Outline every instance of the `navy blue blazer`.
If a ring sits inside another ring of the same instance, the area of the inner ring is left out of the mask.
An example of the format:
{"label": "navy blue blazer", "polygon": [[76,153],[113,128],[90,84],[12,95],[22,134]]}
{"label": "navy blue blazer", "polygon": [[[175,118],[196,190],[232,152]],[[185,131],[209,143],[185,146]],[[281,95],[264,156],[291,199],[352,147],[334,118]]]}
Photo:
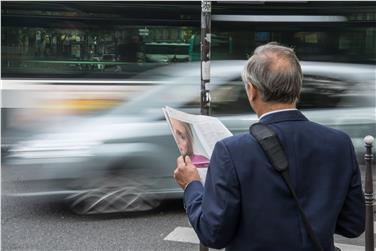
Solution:
{"label": "navy blue blazer", "polygon": [[[314,250],[314,246],[307,233],[295,203],[282,177],[274,169],[254,137],[247,132],[217,142],[212,155],[204,187],[201,182],[195,181],[189,184],[184,192],[184,201],[189,219],[201,242],[208,247],[230,250],[295,251]],[[362,190],[360,174],[351,140],[345,133],[311,122],[299,110],[275,112],[260,119],[277,133],[288,156],[290,179],[308,219],[320,241],[325,251],[334,250],[333,234],[335,233],[348,237],[358,237],[365,229],[365,202]]]}

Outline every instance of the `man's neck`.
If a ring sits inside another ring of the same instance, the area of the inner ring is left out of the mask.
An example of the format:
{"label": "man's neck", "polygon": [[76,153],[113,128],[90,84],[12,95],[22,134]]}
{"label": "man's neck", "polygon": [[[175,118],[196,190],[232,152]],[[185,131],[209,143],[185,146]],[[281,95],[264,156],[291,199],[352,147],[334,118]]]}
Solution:
{"label": "man's neck", "polygon": [[261,117],[263,114],[268,113],[274,111],[288,109],[296,109],[296,104],[294,103],[264,103],[264,104],[260,106],[260,108],[257,112],[258,117]]}

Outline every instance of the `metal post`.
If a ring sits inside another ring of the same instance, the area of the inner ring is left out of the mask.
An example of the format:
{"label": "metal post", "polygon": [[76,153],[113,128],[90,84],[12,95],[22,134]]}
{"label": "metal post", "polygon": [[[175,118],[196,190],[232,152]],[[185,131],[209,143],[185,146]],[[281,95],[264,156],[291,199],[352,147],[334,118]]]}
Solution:
{"label": "metal post", "polygon": [[365,192],[366,214],[366,219],[365,242],[365,247],[366,251],[374,251],[374,229],[373,204],[374,200],[373,196],[372,163],[373,161],[372,146],[374,139],[372,136],[365,136],[364,141],[366,148],[366,152],[364,156],[366,166],[365,179]]}
{"label": "metal post", "polygon": [[201,115],[210,115],[210,93],[208,89],[208,85],[210,81],[210,58],[211,36],[211,2],[204,0],[201,3],[201,60]]}
{"label": "metal post", "polygon": [[[202,0],[201,5],[201,45],[200,49],[201,53],[201,100],[200,105],[201,103],[201,108],[200,113],[203,115],[210,115],[210,93],[208,87],[209,82],[210,84],[210,62],[211,28],[211,2],[207,0]],[[199,251],[208,251],[208,248],[206,247],[200,242]]]}

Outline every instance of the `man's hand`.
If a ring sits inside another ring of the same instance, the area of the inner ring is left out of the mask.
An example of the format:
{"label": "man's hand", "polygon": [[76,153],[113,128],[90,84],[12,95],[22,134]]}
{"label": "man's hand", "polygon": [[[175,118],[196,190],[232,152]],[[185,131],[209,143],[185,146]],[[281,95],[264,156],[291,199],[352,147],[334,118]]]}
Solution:
{"label": "man's hand", "polygon": [[174,172],[174,177],[177,183],[181,188],[185,189],[186,186],[191,182],[195,180],[196,180],[200,181],[200,177],[197,170],[196,166],[192,164],[191,160],[189,156],[185,156],[185,162],[183,156],[181,156],[177,158],[177,166]]}

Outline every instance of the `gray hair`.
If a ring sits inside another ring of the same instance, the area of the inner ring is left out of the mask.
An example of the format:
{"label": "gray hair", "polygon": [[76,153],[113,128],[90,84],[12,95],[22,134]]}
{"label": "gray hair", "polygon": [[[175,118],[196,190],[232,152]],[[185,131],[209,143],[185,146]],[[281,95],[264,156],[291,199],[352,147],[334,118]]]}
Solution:
{"label": "gray hair", "polygon": [[297,101],[300,95],[303,76],[299,61],[293,50],[293,49],[282,46],[274,42],[272,42],[265,45],[260,46],[255,49],[254,53],[247,62],[242,73],[242,79],[245,84],[252,84],[260,91],[263,101],[268,102],[292,103]]}

